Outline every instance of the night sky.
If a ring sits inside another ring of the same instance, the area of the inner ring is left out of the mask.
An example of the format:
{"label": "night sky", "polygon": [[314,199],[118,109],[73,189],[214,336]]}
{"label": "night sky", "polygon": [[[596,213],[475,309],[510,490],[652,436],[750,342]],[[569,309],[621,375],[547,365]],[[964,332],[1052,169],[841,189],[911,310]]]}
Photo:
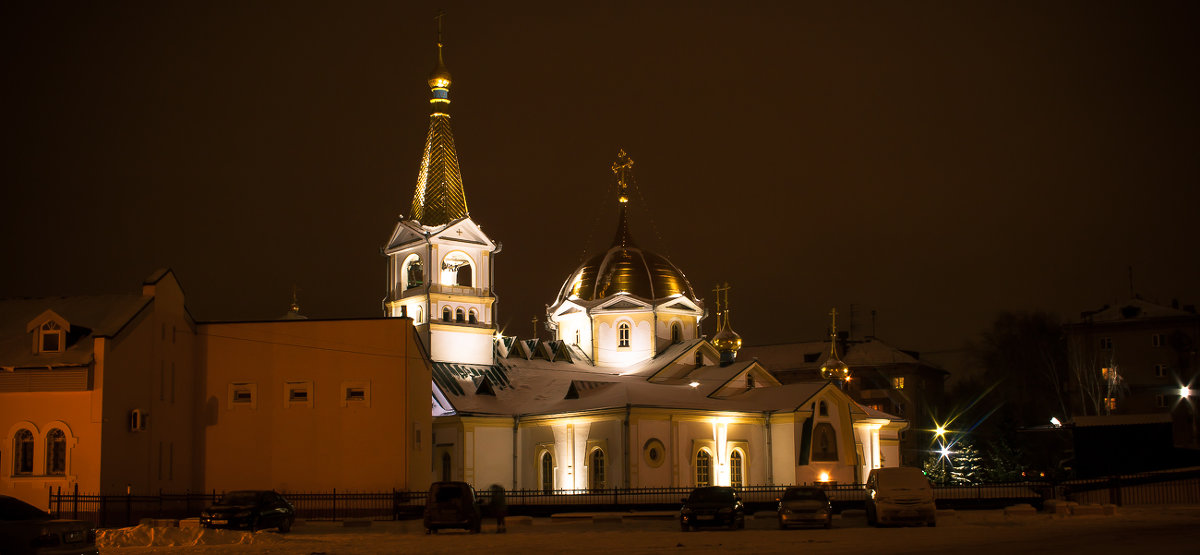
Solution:
{"label": "night sky", "polygon": [[381,250],[398,216],[409,211],[428,120],[428,76],[434,65],[435,11],[444,7],[454,129],[471,216],[504,248],[496,260],[499,322],[524,337],[583,257],[609,245],[617,222],[610,165],[621,147],[637,161],[633,236],[679,266],[711,308],[715,283],[731,282],[732,322],[749,345],[822,338],[831,306],[855,314],[855,336],[870,334],[870,310],[877,311],[877,336],[892,344],[929,353],[956,349],[987,327],[997,310],[1051,310],[1068,318],[1129,296],[1132,265],[1136,292],[1153,301],[1200,303],[1197,213],[1200,208],[1200,5],[1194,2],[870,2],[864,3],[608,2],[579,7],[563,2],[18,2],[0,6],[2,61],[0,298],[131,292],[157,267],[174,268],[197,320],[273,319],[286,313],[295,285],[309,317],[381,317],[386,273]]}

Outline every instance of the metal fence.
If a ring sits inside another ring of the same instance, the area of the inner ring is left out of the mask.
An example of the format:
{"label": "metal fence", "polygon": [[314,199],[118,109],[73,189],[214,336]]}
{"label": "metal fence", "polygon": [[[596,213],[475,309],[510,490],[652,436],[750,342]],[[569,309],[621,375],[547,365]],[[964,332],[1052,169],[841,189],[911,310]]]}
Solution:
{"label": "metal fence", "polygon": [[[935,486],[934,493],[938,508],[998,508],[1017,503],[1028,503],[1038,507],[1051,498],[1087,503],[1110,503],[1119,505],[1200,503],[1200,468],[1086,480]],[[77,488],[71,492],[54,491],[50,493],[49,508],[57,517],[91,521],[102,527],[130,526],[145,518],[176,519],[195,517],[206,507],[215,503],[220,496],[219,492],[146,495],[102,495],[80,494]],[[543,516],[562,512],[675,510],[692,489],[688,487],[622,488],[596,490],[516,490],[504,492],[509,514]],[[280,492],[296,507],[296,518],[307,520],[334,520],[357,519],[388,520],[420,518],[428,492],[398,490],[378,492],[335,491],[328,492]],[[863,507],[866,497],[862,484],[811,484],[824,488],[829,493],[836,511]],[[771,510],[787,486],[748,486],[738,490],[749,511]],[[491,491],[482,488],[477,494],[480,504],[491,504]]]}

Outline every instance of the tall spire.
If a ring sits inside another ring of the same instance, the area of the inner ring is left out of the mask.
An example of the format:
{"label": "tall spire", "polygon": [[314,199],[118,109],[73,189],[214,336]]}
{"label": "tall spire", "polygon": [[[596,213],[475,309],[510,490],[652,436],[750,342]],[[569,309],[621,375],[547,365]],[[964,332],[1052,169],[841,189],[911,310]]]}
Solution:
{"label": "tall spire", "polygon": [[416,186],[410,218],[429,226],[439,226],[467,216],[468,212],[458,159],[450,123],[449,107],[450,103],[449,92],[451,77],[443,59],[442,20],[444,13],[440,12],[436,17],[438,24],[437,63],[428,81],[431,92],[431,106],[430,123]]}
{"label": "tall spire", "polygon": [[617,159],[612,165],[612,171],[617,176],[618,194],[617,198],[620,208],[620,214],[619,223],[613,246],[628,247],[634,246],[629,230],[628,215],[629,191],[630,183],[633,179],[632,170],[634,162],[623,149],[619,149]]}
{"label": "tall spire", "polygon": [[721,360],[723,364],[733,363],[736,358],[737,353],[742,344],[742,338],[731,328],[729,315],[730,311],[728,297],[731,286],[727,282],[714,288],[717,305],[716,309],[718,317],[717,322],[717,331],[711,342],[721,354]]}

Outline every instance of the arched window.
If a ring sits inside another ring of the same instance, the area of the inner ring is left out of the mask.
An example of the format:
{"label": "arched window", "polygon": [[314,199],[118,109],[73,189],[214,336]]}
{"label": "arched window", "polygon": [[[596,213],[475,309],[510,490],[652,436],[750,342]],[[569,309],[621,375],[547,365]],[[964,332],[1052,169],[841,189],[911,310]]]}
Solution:
{"label": "arched window", "polygon": [[671,327],[672,335],[672,343],[678,343],[682,342],[683,338],[683,334],[682,325],[678,322],[674,322]]}
{"label": "arched window", "polygon": [[447,322],[451,321],[451,309],[448,307],[444,307],[442,311],[442,320]]}
{"label": "arched window", "polygon": [[553,472],[554,472],[552,455],[547,451],[542,454],[540,462],[540,478],[541,488],[544,493],[551,493],[554,487]]}
{"label": "arched window", "polygon": [[704,361],[703,354],[698,348],[695,352],[695,366],[698,367],[703,366]]}
{"label": "arched window", "polygon": [[32,432],[26,429],[21,429],[17,431],[14,439],[13,454],[14,465],[13,470],[13,475],[31,475],[33,472],[34,448],[34,437]]}
{"label": "arched window", "polygon": [[424,274],[422,261],[418,255],[412,254],[406,259],[404,268],[405,288],[406,289],[422,286],[424,283]]}
{"label": "arched window", "polygon": [[837,448],[837,440],[835,431],[829,422],[821,422],[816,425],[813,430],[813,439],[811,460],[816,461],[838,461]]}
{"label": "arched window", "polygon": [[464,314],[464,310],[461,308],[457,308],[455,312],[455,323],[462,323],[465,321]]}
{"label": "arched window", "polygon": [[423,310],[422,306],[418,305],[416,308],[415,324],[416,322],[418,324],[423,323]]}
{"label": "arched window", "polygon": [[704,487],[712,485],[711,479],[712,475],[712,459],[711,455],[707,449],[702,449],[696,453],[695,464],[695,483],[696,487]]}
{"label": "arched window", "polygon": [[64,332],[56,322],[52,321],[48,321],[40,327],[41,338],[40,345],[40,352],[61,352],[64,348]]}
{"label": "arched window", "polygon": [[819,405],[819,416],[828,416],[828,409],[826,401],[820,401],[818,407]]}
{"label": "arched window", "polygon": [[621,322],[618,327],[618,348],[626,348],[630,347],[630,326],[628,322]]}
{"label": "arched window", "polygon": [[472,269],[473,263],[471,258],[465,253],[461,251],[455,251],[450,253],[443,259],[442,268],[442,284],[447,285],[453,285],[465,287],[474,287]]}
{"label": "arched window", "polygon": [[576,329],[575,332],[575,344],[580,346],[581,342],[581,335],[580,330]]}
{"label": "arched window", "polygon": [[589,458],[589,487],[594,490],[604,489],[606,486],[604,465],[605,461],[604,452],[598,448],[592,451]]}
{"label": "arched window", "polygon": [[473,324],[478,324],[478,320],[476,311],[472,308],[468,313],[468,323]]}
{"label": "arched window", "polygon": [[451,456],[448,452],[444,452],[441,461],[441,469],[442,481],[452,481],[452,461]]}
{"label": "arched window", "polygon": [[731,486],[735,488],[742,488],[744,483],[744,472],[743,457],[740,450],[733,450],[729,456],[730,470]]}
{"label": "arched window", "polygon": [[66,437],[64,432],[59,429],[55,428],[50,430],[46,437],[46,475],[64,475],[66,471]]}

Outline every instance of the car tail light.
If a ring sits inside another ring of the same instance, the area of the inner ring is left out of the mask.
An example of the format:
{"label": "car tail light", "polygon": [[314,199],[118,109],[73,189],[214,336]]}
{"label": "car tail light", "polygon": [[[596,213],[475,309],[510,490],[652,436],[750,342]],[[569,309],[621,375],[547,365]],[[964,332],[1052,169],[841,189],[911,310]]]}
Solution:
{"label": "car tail light", "polygon": [[31,542],[31,546],[35,548],[50,547],[58,546],[60,542],[58,534],[44,534],[34,538]]}

